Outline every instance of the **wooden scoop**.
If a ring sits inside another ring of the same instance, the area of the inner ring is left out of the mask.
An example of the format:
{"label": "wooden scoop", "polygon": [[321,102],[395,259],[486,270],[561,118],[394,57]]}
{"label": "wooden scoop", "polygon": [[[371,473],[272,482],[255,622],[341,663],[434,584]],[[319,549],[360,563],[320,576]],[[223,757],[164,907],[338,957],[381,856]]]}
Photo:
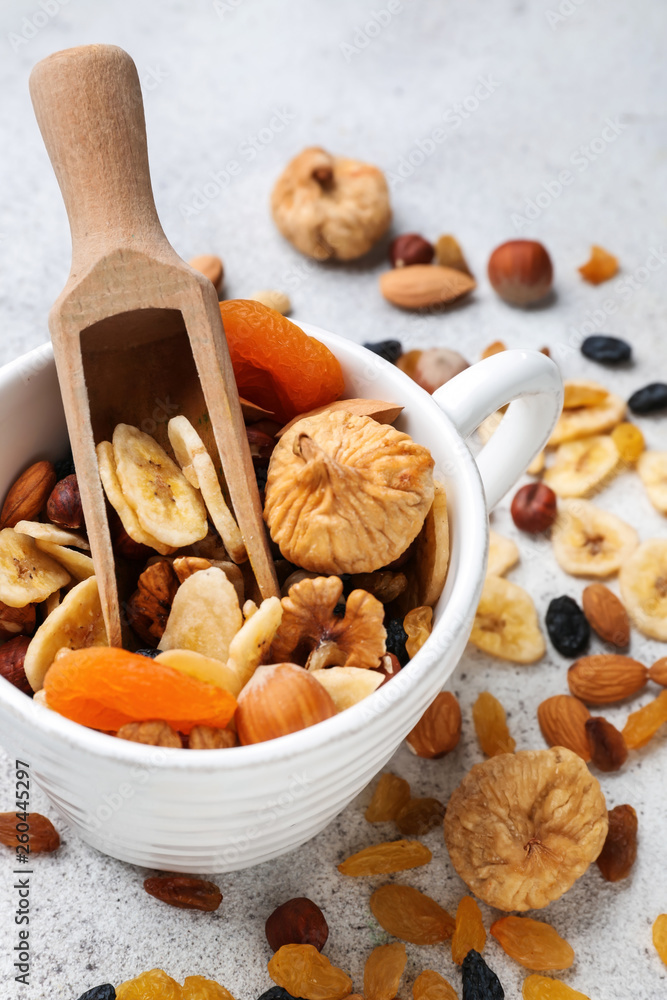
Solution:
{"label": "wooden scoop", "polygon": [[95,451],[96,443],[110,439],[117,422],[133,424],[167,445],[167,421],[177,413],[186,415],[216,458],[216,445],[232,503],[262,597],[280,595],[264,528],[258,491],[216,292],[211,282],[180,259],[167,240],[157,216],[150,179],[142,98],[136,67],[128,54],[116,46],[90,45],[57,52],[36,65],[30,77],[30,90],[37,120],[59,183],[70,222],[72,241],[72,263],[68,282],[50,312],[49,324],[62,396],[109,641],[112,646],[122,643],[120,608],[107,511]]}

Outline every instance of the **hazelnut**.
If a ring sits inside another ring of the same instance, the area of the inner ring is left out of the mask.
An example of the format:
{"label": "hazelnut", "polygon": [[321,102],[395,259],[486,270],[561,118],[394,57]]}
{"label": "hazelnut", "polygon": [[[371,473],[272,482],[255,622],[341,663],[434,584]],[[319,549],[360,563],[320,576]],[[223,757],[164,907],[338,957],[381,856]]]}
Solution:
{"label": "hazelnut", "polygon": [[503,300],[513,305],[524,306],[537,302],[546,296],[552,286],[553,270],[551,259],[545,247],[537,241],[523,240],[511,240],[494,249],[488,264],[488,275],[491,285]]}
{"label": "hazelnut", "polygon": [[337,713],[333,700],[316,678],[308,670],[291,663],[279,663],[259,667],[240,695],[235,717],[240,743],[246,745],[266,741],[301,730],[332,717]]}
{"label": "hazelnut", "polygon": [[69,529],[80,529],[84,524],[84,519],[80,493],[76,474],[72,474],[59,481],[53,489],[47,502],[46,510],[47,516],[51,522],[61,527]]}
{"label": "hazelnut", "polygon": [[315,903],[306,897],[299,897],[288,900],[272,912],[266,921],[265,930],[267,941],[274,953],[285,944],[309,944],[321,951],[328,938],[328,925],[323,913]]}
{"label": "hazelnut", "polygon": [[116,527],[112,531],[112,546],[115,554],[131,561],[143,562],[155,555],[155,550],[150,547],[131,538],[119,520]]}
{"label": "hazelnut", "polygon": [[318,260],[336,259],[349,260],[362,256],[384,235],[391,221],[388,186],[383,173],[376,167],[343,157],[335,157],[318,147],[311,147],[304,150],[289,163],[275,185],[271,201],[273,218],[280,232],[301,252]]}
{"label": "hazelnut", "polygon": [[514,496],[511,506],[511,515],[516,526],[521,530],[533,534],[545,531],[555,523],[557,512],[557,500],[555,492],[543,483],[531,483],[520,488]]}
{"label": "hazelnut", "polygon": [[24,668],[24,662],[30,639],[26,636],[21,635],[9,640],[0,647],[0,675],[28,696],[33,694],[32,688],[27,679]]}
{"label": "hazelnut", "polygon": [[428,392],[432,393],[456,375],[468,368],[469,364],[465,358],[457,352],[446,348],[433,348],[422,351],[418,358],[411,376],[418,384]]}
{"label": "hazelnut", "polygon": [[395,268],[417,264],[430,264],[434,256],[434,246],[417,233],[409,233],[397,236],[391,243],[389,251],[389,258],[391,263]]}

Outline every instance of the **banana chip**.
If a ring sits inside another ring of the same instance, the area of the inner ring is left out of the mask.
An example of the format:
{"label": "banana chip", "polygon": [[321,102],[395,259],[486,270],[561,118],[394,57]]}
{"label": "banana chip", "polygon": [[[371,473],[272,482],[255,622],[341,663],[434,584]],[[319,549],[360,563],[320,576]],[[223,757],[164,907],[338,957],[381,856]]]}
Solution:
{"label": "banana chip", "polygon": [[126,532],[131,539],[139,544],[147,545],[163,555],[168,555],[174,551],[174,547],[165,545],[152,536],[142,528],[134,510],[129,504],[123,493],[117,475],[113,446],[110,442],[101,442],[96,449],[100,476],[108,501],[117,513]]}
{"label": "banana chip", "polygon": [[320,669],[312,672],[312,676],[320,682],[332,699],[338,713],[359,702],[372,693],[378,688],[385,678],[384,674],[380,671],[354,667],[335,666],[325,669]]}
{"label": "banana chip", "polygon": [[226,664],[217,659],[212,658],[191,650],[172,649],[159,653],[155,659],[187,675],[229,691],[236,698],[243,686],[236,672]]}
{"label": "banana chip", "polygon": [[477,610],[469,641],[482,651],[502,659],[521,664],[532,664],[545,654],[545,641],[539,627],[536,609],[531,596],[522,588],[500,576],[487,576]]}
{"label": "banana chip", "polygon": [[[243,687],[250,679],[266,654],[282,620],[283,610],[281,602],[276,596],[263,600],[260,606],[254,610],[248,609],[251,613],[247,615],[244,624],[232,639],[230,644],[228,665],[234,670],[240,679]],[[254,602],[246,602],[243,609],[245,614],[247,605]]]}
{"label": "banana chip", "polygon": [[25,656],[24,667],[27,678],[34,691],[39,691],[43,686],[44,678],[59,650],[63,648],[71,650],[97,646],[108,646],[108,641],[104,623],[96,578],[90,577],[76,585],[66,596],[60,605],[51,612],[32,638]]}
{"label": "banana chip", "polygon": [[565,380],[563,387],[564,391],[563,410],[577,409],[581,407],[589,407],[598,406],[606,401],[609,396],[608,390],[597,382],[586,380]]}
{"label": "banana chip", "polygon": [[80,581],[88,578],[94,575],[94,565],[91,557],[83,553],[49,541],[37,540],[36,544],[39,549],[44,552],[65,568],[75,580]]}
{"label": "banana chip", "polygon": [[619,584],[624,604],[634,624],[646,636],[667,642],[667,539],[649,539],[640,545],[632,555],[624,563],[619,574]]}
{"label": "banana chip", "polygon": [[563,411],[548,442],[548,446],[555,446],[606,432],[611,430],[624,419],[627,409],[627,404],[617,395],[608,393],[604,401],[596,405],[587,405],[574,409],[568,409]]}
{"label": "banana chip", "polygon": [[562,444],[556,451],[554,464],[546,470],[543,480],[560,498],[588,496],[599,489],[610,479],[619,467],[620,455],[612,437],[602,435]]}
{"label": "banana chip", "polygon": [[10,607],[21,608],[29,604],[42,602],[53,593],[70,582],[70,575],[62,566],[45,553],[39,550],[34,539],[11,528],[5,528],[0,533],[0,600]]}
{"label": "banana chip", "polygon": [[161,651],[173,649],[191,650],[227,663],[231,641],[244,624],[236,590],[222,570],[213,567],[195,573],[184,581],[177,590],[164,633],[158,647]]}
{"label": "banana chip", "polygon": [[505,537],[490,529],[489,534],[489,551],[487,569],[487,575],[502,576],[519,561],[519,549],[514,541]]}
{"label": "banana chip", "polygon": [[612,513],[602,510],[592,503],[582,500],[571,500],[560,505],[558,517],[552,528],[551,538],[555,557],[562,569],[571,575],[604,578],[616,573],[635,550],[639,542],[636,530]]}
{"label": "banana chip", "polygon": [[214,464],[203,442],[192,424],[183,415],[170,419],[168,426],[169,439],[177,459],[190,483],[201,491],[207,510],[216,529],[220,535],[227,551],[235,563],[244,562],[248,557],[239,528],[224,499]]}
{"label": "banana chip", "polygon": [[117,476],[123,494],[135,513],[142,529],[164,544],[176,547],[187,546],[204,538],[208,532],[206,509],[200,494],[187,480],[177,465],[151,436],[130,425],[118,423],[113,432],[113,449]]}
{"label": "banana chip", "polygon": [[19,533],[30,536],[36,540],[43,541],[62,546],[70,546],[85,551],[90,551],[90,545],[83,536],[65,530],[48,523],[22,520],[15,525],[15,530]]}
{"label": "banana chip", "polygon": [[663,514],[667,514],[667,451],[645,451],[639,458],[637,468],[640,477],[645,487],[649,499],[655,508]]}

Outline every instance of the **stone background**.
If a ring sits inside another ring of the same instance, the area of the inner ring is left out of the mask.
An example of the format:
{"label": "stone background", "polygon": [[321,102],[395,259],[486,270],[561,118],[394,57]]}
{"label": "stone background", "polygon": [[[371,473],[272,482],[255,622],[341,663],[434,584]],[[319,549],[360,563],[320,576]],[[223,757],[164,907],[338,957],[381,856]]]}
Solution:
{"label": "stone background", "polygon": [[[142,78],[156,201],[166,232],[181,255],[217,251],[225,261],[229,297],[272,286],[290,292],[296,321],[307,320],[360,341],[398,336],[406,346],[454,346],[473,362],[487,343],[501,337],[510,347],[550,347],[565,376],[598,377],[624,396],[650,380],[667,377],[665,262],[667,130],[665,117],[667,9],[659,0],[452,0],[404,0],[381,31],[365,25],[387,2],[231,0],[115,0],[114,4],[93,0],[3,0],[0,17],[0,361],[5,362],[47,339],[46,314],[68,275],[70,248],[65,212],[30,106],[26,81],[32,64],[54,50],[88,42],[115,42],[132,52]],[[342,879],[334,865],[353,850],[393,835],[391,828],[372,829],[362,819],[368,790],[317,841],[276,862],[219,879],[225,902],[215,915],[169,910],[142,892],[143,871],[97,855],[65,830],[58,855],[39,858],[33,878],[32,986],[19,988],[11,981],[12,904],[10,861],[2,859],[2,998],[69,1000],[100,981],[119,982],[155,965],[180,978],[197,972],[220,980],[241,1000],[252,1000],[270,986],[262,922],[277,904],[305,892],[324,908],[331,927],[328,956],[351,972],[358,990],[369,948],[385,939],[368,911],[369,882]],[[419,318],[393,309],[378,295],[377,276],[385,266],[385,246],[354,266],[311,265],[280,238],[266,209],[272,183],[290,156],[311,143],[378,164],[392,177],[395,232],[457,233],[480,285],[468,302],[443,314]],[[667,736],[664,732],[619,774],[601,776],[608,803],[631,802],[638,811],[642,840],[633,877],[615,886],[604,883],[595,867],[544,914],[575,947],[578,961],[562,978],[594,1000],[659,1000],[667,995],[667,972],[651,947],[650,924],[667,906],[664,791]],[[519,749],[543,746],[534,715],[543,697],[566,690],[566,661],[551,649],[540,664],[522,669],[469,651],[450,681],[464,711],[463,739],[457,751],[438,763],[417,760],[401,748],[390,768],[411,780],[416,793],[446,798],[479,754],[471,728],[470,708],[479,690],[490,689],[504,702]],[[555,261],[557,292],[549,307],[522,312],[496,299],[485,278],[485,262],[495,244],[518,234],[545,240]],[[530,588],[542,616],[550,598],[563,592],[578,598],[584,584],[561,573],[544,543],[520,536],[522,561],[509,577]],[[665,520],[652,510],[636,477],[625,474],[607,489],[599,502],[637,526],[643,538],[665,533]],[[428,892],[453,911],[463,893],[437,829],[424,839],[435,853],[430,867],[395,877]],[[634,343],[636,365],[612,374],[582,359],[577,344],[593,329],[620,334]],[[576,271],[595,241],[620,255],[623,277],[596,289],[583,283]],[[436,968],[460,990],[460,977],[445,949],[408,946],[409,963],[400,996],[407,1000],[412,982],[422,968]],[[491,939],[485,953],[511,1000],[518,998],[524,974]],[[665,447],[665,424],[656,418],[639,421],[650,445]],[[632,654],[649,663],[666,649],[633,635]],[[1,808],[11,808],[10,766],[3,759]],[[504,502],[493,518],[495,527],[516,537]],[[628,705],[604,713],[622,726]],[[33,807],[56,817],[39,792]],[[436,147],[428,138],[439,127],[447,137]],[[235,177],[224,176],[230,160],[241,165]],[[558,189],[564,169],[573,181]]]}

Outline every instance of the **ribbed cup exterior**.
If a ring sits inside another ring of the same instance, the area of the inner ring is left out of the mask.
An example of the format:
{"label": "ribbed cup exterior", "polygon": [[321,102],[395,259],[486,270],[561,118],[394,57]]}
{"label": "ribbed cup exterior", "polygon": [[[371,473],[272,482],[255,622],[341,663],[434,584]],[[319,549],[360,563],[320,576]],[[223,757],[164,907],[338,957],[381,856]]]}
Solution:
{"label": "ribbed cup exterior", "polygon": [[[465,647],[482,584],[487,542],[487,519],[480,477],[469,451],[434,401],[399,370],[350,342],[311,327],[304,327],[337,354],[346,376],[346,395],[381,399],[406,405],[397,425],[431,450],[436,462],[435,475],[446,485],[451,529],[451,556],[446,588],[435,611],[433,634],[405,669],[358,705],[312,728],[264,744],[223,750],[178,750],[133,744],[82,727],[35,703],[4,680],[0,679],[0,741],[11,755],[30,764],[31,773],[74,832],[102,853],[146,867],[194,873],[224,872],[249,867],[290,851],[317,834],[357,795],[389,759],[449,677]],[[53,360],[48,346],[0,369],[0,493],[5,493],[20,471],[38,457],[61,458],[67,439]]]}

